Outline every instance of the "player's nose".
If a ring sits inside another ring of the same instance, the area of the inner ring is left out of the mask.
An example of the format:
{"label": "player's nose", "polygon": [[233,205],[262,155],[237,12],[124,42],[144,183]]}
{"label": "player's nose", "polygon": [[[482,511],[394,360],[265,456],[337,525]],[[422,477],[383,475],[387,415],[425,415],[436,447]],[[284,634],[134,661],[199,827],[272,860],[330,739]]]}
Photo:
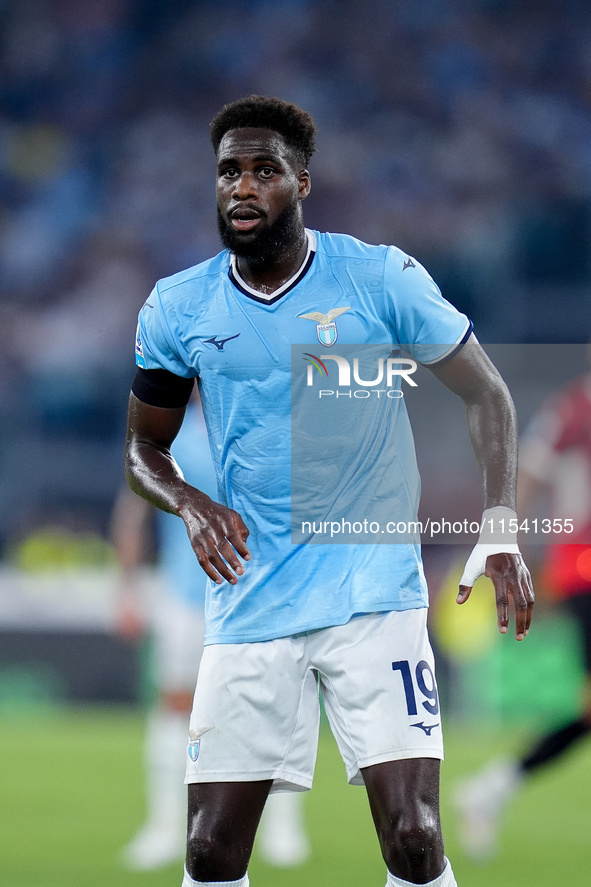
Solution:
{"label": "player's nose", "polygon": [[245,171],[234,182],[233,196],[235,199],[244,200],[249,199],[258,195],[258,191],[256,185],[256,178],[252,173]]}

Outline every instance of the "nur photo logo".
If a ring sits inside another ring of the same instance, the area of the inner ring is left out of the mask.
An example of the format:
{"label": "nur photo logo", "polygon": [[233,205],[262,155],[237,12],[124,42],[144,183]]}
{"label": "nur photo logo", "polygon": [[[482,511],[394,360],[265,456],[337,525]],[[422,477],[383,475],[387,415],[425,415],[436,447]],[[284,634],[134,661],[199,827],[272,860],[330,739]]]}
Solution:
{"label": "nur photo logo", "polygon": [[[306,387],[314,387],[316,375],[314,371],[318,372],[322,383],[329,375],[329,369],[324,361],[333,361],[337,366],[337,386],[344,391],[337,391],[330,389],[319,389],[318,398],[336,396],[363,398],[371,397],[372,393],[378,397],[383,394],[392,399],[404,397],[399,381],[403,381],[412,387],[418,387],[412,376],[417,370],[417,362],[409,358],[393,357],[385,359],[381,357],[374,362],[371,378],[362,378],[358,357],[351,360],[337,354],[322,354],[318,356],[305,352],[303,358],[308,363]],[[363,373],[368,373],[367,361],[365,359]],[[359,388],[352,390],[352,380]]]}

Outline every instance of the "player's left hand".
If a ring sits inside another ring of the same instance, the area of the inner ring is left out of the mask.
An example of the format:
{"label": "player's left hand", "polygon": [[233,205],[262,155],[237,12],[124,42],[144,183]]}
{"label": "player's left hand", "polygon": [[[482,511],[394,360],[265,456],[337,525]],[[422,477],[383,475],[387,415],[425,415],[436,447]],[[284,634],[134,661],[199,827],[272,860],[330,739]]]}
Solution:
{"label": "player's left hand", "polygon": [[[501,633],[507,633],[509,624],[509,598],[512,597],[515,614],[515,636],[518,641],[522,641],[529,631],[533,615],[533,609],[535,597],[530,573],[520,553],[496,553],[486,556],[484,574],[492,580],[494,586],[499,629]],[[469,599],[473,585],[460,584],[457,604],[463,604]]]}

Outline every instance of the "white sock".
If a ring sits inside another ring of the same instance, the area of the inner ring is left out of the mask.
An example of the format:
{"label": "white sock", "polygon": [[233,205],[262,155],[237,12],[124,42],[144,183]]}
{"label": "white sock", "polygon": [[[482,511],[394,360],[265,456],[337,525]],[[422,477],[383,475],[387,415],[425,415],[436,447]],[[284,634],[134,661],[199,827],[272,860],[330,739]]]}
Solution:
{"label": "white sock", "polygon": [[184,784],[185,762],[189,716],[158,707],[148,717],[145,745],[148,812],[147,818],[150,823],[171,829],[178,829],[180,835],[185,835],[187,811],[187,790]]}
{"label": "white sock", "polygon": [[249,887],[248,873],[245,874],[244,877],[238,880],[230,881],[223,881],[205,882],[193,880],[185,869],[183,881],[181,887]]}
{"label": "white sock", "polygon": [[[445,859],[445,866],[443,871],[439,877],[425,884],[419,886],[421,887],[457,887],[457,883],[454,876],[449,860]],[[393,875],[388,870],[388,874],[386,887],[420,887],[413,882],[409,882]]]}

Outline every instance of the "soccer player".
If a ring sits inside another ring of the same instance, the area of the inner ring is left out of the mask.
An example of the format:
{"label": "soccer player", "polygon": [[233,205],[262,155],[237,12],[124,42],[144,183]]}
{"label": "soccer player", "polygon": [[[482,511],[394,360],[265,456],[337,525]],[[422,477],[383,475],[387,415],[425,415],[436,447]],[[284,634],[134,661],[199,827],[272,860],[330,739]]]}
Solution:
{"label": "soccer player", "polygon": [[[117,498],[112,521],[112,535],[120,566],[120,629],[130,637],[144,632],[144,614],[149,610],[149,621],[154,641],[154,676],[159,694],[147,720],[145,742],[145,770],[147,809],[147,820],[123,851],[122,860],[127,868],[137,871],[155,870],[184,857],[186,841],[187,790],[184,785],[185,761],[189,718],[203,645],[205,587],[207,578],[197,563],[182,522],[172,515],[158,509],[156,527],[161,575],[158,595],[146,605],[139,568],[147,561],[153,507],[126,487]],[[301,795],[294,793],[274,794],[265,807],[258,839],[259,852],[268,865],[289,867],[301,864],[309,857],[310,846],[303,822]],[[217,484],[210,455],[206,429],[200,405],[194,396],[189,405],[172,451],[188,482],[213,498],[217,498]]]}
{"label": "soccer player", "polygon": [[537,739],[517,758],[494,758],[479,771],[459,784],[454,799],[458,812],[459,838],[467,854],[477,861],[483,861],[495,853],[502,814],[526,779],[563,755],[591,731],[591,376],[588,371],[544,402],[526,430],[520,448],[519,497],[520,515],[525,516],[535,503],[550,497],[552,518],[573,520],[575,531],[568,542],[547,545],[542,569],[544,586],[557,602],[561,602],[578,624],[583,645],[584,665],[587,678],[578,716],[568,723],[553,728]]}
{"label": "soccer player", "polygon": [[[530,629],[533,601],[531,582],[514,540],[499,539],[496,529],[502,515],[514,515],[516,436],[514,409],[505,385],[477,343],[468,320],[445,301],[422,265],[394,247],[368,245],[346,235],[314,232],[304,227],[302,205],[311,188],[307,166],[315,149],[315,123],[305,111],[279,99],[253,95],[224,107],[212,121],[211,136],[217,162],[216,186],[219,229],[225,249],[212,259],[158,283],[140,313],[136,345],[137,371],[130,400],[125,470],[131,487],[155,505],[182,517],[198,560],[208,576],[205,645],[191,717],[186,780],[189,785],[189,827],[184,885],[249,885],[247,867],[260,815],[270,791],[310,788],[317,743],[320,692],[352,784],[365,784],[391,887],[412,883],[446,887],[456,883],[444,851],[439,816],[439,780],[442,740],[432,654],[426,631],[427,593],[418,544],[292,544],[290,519],[291,345],[319,346],[324,355],[335,345],[386,345],[386,353],[403,344],[465,401],[472,442],[483,473],[485,514],[496,533],[481,536],[467,563],[458,600],[467,601],[474,579],[485,571],[494,582],[500,631],[507,632],[510,596],[515,604],[516,638],[522,640]],[[402,398],[391,399],[392,409],[377,411],[373,422],[350,425],[357,445],[348,454],[347,476],[332,478],[330,454],[324,454],[331,507],[355,500],[377,485],[370,466],[385,447],[392,462],[378,480],[379,494],[396,511],[418,504],[418,479]],[[196,378],[199,384],[221,499],[219,504],[186,483],[169,453]]]}

